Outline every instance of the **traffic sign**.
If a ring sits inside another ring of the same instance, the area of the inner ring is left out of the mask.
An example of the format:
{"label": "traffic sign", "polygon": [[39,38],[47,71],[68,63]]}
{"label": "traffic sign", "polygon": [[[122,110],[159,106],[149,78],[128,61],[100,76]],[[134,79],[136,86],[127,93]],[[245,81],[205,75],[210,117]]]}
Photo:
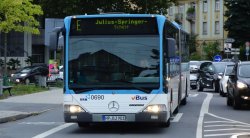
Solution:
{"label": "traffic sign", "polygon": [[232,44],[233,43],[224,43],[224,52],[226,53],[230,53],[231,52]]}
{"label": "traffic sign", "polygon": [[238,48],[231,48],[231,54],[238,55],[240,54],[240,49]]}
{"label": "traffic sign", "polygon": [[215,63],[216,62],[220,62],[222,59],[223,58],[219,55],[215,55],[214,58]]}
{"label": "traffic sign", "polygon": [[231,43],[235,42],[235,39],[231,38],[228,38],[224,41],[227,43]]}

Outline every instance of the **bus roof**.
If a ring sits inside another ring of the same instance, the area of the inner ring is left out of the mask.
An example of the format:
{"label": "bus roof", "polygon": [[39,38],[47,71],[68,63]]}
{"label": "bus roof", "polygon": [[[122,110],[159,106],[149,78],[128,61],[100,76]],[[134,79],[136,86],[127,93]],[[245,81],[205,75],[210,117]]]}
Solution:
{"label": "bus roof", "polygon": [[94,17],[153,17],[160,16],[164,17],[166,16],[155,14],[120,14],[114,13],[116,14],[111,14],[107,13],[109,14],[98,14],[86,15],[88,14],[84,15],[79,15],[67,16],[70,17],[75,18],[79,18]]}

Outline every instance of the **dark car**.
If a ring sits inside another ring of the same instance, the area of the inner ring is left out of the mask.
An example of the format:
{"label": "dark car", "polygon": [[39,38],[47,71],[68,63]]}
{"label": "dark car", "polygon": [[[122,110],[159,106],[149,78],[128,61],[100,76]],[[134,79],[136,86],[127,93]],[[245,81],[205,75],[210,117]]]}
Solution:
{"label": "dark car", "polygon": [[232,71],[229,75],[229,77],[227,89],[228,94],[227,95],[227,105],[229,106],[233,105],[234,109],[240,109],[242,105],[242,104],[246,103],[250,104],[250,62],[246,62],[246,61],[244,62],[240,62],[236,63]]}
{"label": "dark car", "polygon": [[200,65],[200,69],[199,69],[197,85],[198,91],[203,91],[204,88],[215,89],[215,92],[218,92],[219,90],[219,82],[218,75],[217,75],[215,67],[212,62],[204,62]]}
{"label": "dark car", "polygon": [[25,83],[23,84],[35,83],[37,79],[36,76],[47,76],[49,72],[48,67],[44,65],[37,65],[33,66],[28,66],[21,69],[12,74],[11,75],[11,80],[16,83]]}

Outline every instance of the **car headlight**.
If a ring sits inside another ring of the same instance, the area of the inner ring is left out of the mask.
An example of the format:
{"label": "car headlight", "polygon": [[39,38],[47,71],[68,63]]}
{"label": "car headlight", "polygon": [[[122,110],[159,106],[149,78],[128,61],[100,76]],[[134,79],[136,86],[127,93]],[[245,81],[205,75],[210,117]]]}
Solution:
{"label": "car headlight", "polygon": [[64,110],[65,112],[76,113],[84,112],[86,111],[79,106],[77,105],[64,105]]}
{"label": "car headlight", "polygon": [[237,87],[241,89],[246,88],[247,88],[247,85],[245,83],[238,81],[237,82]]}
{"label": "car headlight", "polygon": [[144,111],[145,112],[149,112],[156,113],[166,111],[166,106],[162,104],[158,104],[160,105],[151,105],[147,106],[146,110],[145,108]]}
{"label": "car headlight", "polygon": [[222,79],[222,76],[218,75],[218,79]]}
{"label": "car headlight", "polygon": [[20,75],[22,77],[24,77],[28,75],[25,73]]}

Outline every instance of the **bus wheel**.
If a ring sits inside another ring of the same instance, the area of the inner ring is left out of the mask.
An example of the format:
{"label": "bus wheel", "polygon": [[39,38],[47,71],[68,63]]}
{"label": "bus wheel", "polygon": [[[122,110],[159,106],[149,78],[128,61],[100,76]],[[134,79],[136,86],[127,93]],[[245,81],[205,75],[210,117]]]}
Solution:
{"label": "bus wheel", "polygon": [[80,122],[79,121],[78,126],[82,128],[86,128],[90,126],[90,124],[88,123],[84,123]]}
{"label": "bus wheel", "polygon": [[169,127],[170,125],[170,117],[167,122],[161,123],[160,122],[160,127],[165,128]]}

